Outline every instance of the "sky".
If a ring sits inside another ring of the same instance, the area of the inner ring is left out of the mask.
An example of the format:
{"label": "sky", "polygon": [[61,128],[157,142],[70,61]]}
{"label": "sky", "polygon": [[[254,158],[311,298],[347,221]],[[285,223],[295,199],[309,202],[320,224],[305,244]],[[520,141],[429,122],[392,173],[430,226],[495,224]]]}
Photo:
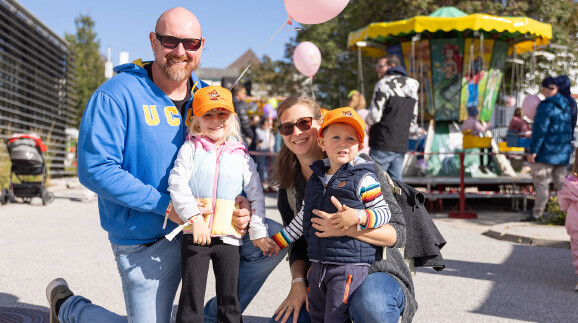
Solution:
{"label": "sky", "polygon": [[114,65],[118,64],[120,51],[128,51],[130,60],[141,58],[145,60],[154,60],[148,37],[161,13],[173,7],[181,6],[193,12],[201,23],[203,36],[206,40],[199,68],[226,68],[250,48],[258,56],[266,55],[275,60],[284,58],[285,44],[296,36],[295,25],[283,27],[265,49],[262,49],[288,18],[283,0],[159,0],[155,1],[147,0],[136,1],[120,0],[16,0],[28,11],[59,36],[64,38],[65,33],[76,34],[75,20],[80,14],[89,15],[95,23],[95,31],[100,42],[100,53],[107,55],[107,48],[111,47],[111,58]]}

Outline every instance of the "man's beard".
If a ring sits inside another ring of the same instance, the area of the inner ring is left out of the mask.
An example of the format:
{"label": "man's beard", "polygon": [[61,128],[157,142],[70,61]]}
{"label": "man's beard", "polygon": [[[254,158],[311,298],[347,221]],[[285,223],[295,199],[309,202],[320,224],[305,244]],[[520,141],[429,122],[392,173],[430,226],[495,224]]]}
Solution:
{"label": "man's beard", "polygon": [[[178,57],[174,55],[167,55],[160,64],[161,69],[165,76],[170,80],[176,82],[180,82],[184,81],[190,77],[191,73],[195,68],[192,61],[186,56]],[[187,65],[183,66],[174,65],[172,66],[169,65],[169,61],[173,61],[178,62],[185,61]]]}

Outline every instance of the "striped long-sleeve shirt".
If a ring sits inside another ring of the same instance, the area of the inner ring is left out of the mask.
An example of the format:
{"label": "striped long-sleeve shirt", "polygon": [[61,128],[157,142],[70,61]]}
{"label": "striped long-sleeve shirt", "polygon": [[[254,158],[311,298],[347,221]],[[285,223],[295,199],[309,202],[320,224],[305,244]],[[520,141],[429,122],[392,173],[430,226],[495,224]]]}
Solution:
{"label": "striped long-sleeve shirt", "polygon": [[[389,208],[382,195],[380,183],[372,175],[365,175],[359,183],[357,190],[357,197],[363,202],[367,216],[367,222],[365,226],[361,226],[362,229],[373,228],[377,228],[389,222],[391,215]],[[281,231],[273,236],[272,238],[281,249],[286,247],[303,235],[303,227],[304,207],[302,206],[296,217]],[[326,184],[330,177],[326,177]]]}

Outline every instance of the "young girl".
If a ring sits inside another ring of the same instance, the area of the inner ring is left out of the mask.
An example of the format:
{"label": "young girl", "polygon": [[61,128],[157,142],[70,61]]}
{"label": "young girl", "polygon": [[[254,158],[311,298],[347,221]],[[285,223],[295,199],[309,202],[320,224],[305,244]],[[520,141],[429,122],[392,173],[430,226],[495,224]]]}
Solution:
{"label": "young girl", "polygon": [[[570,243],[573,256],[573,263],[577,277],[578,275],[578,154],[578,147],[574,153],[574,161],[572,171],[572,173],[565,178],[562,189],[557,193],[560,209],[567,212],[565,224],[567,232],[570,237]],[[575,287],[575,290],[578,291],[578,282]]]}
{"label": "young girl", "polygon": [[[213,260],[213,268],[216,280],[216,290],[219,322],[240,322],[241,314],[237,288],[239,269],[239,246],[242,242],[241,236],[231,224],[235,198],[244,192],[251,205],[252,213],[249,230],[250,237],[254,244],[265,252],[271,247],[266,240],[265,211],[264,198],[259,177],[253,160],[247,153],[240,135],[240,127],[234,112],[231,93],[222,87],[210,86],[198,90],[194,96],[192,106],[193,114],[187,139],[181,148],[169,177],[169,190],[174,208],[185,223],[181,252],[182,262],[182,286],[177,315],[177,322],[203,322],[203,307],[209,261]],[[198,202],[204,206],[199,209]]]}

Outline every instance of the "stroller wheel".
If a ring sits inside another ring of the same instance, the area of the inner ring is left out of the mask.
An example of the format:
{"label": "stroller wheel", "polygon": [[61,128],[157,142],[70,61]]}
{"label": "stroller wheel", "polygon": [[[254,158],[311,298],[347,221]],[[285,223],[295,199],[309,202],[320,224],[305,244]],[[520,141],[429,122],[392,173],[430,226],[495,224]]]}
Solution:
{"label": "stroller wheel", "polygon": [[2,188],[2,189],[0,197],[0,204],[5,205],[9,200],[9,192],[7,188]]}
{"label": "stroller wheel", "polygon": [[53,201],[54,199],[54,194],[50,192],[43,188],[41,191],[41,196],[43,205],[47,205]]}

